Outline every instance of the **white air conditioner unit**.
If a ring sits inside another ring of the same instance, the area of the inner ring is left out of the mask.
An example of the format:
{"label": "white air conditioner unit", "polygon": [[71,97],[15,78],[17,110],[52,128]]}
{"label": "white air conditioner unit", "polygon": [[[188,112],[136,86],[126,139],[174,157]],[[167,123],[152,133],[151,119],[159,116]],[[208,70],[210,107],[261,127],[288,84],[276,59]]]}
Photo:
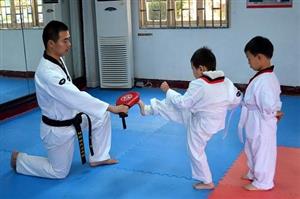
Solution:
{"label": "white air conditioner unit", "polygon": [[96,8],[97,37],[98,47],[99,70],[100,74],[100,88],[132,88],[134,79],[133,66],[132,32],[131,19],[131,11],[130,0],[95,0]]}

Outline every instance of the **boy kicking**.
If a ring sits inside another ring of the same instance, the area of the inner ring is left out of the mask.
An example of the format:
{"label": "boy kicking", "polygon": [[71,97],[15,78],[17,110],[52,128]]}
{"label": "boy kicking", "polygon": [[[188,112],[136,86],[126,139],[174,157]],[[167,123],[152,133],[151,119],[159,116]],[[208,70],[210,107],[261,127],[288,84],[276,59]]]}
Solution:
{"label": "boy kicking", "polygon": [[188,150],[191,160],[192,177],[200,182],[193,185],[193,187],[198,190],[203,189],[213,189],[214,185],[211,172],[207,160],[205,149],[207,143],[213,135],[225,127],[225,121],[227,110],[233,108],[239,104],[241,100],[241,94],[229,79],[225,77],[223,71],[216,71],[216,60],[214,55],[210,49],[204,47],[197,50],[193,55],[190,60],[193,73],[195,80],[191,81],[188,88],[184,94],[182,95],[170,88],[167,82],[163,82],[160,87],[162,91],[166,93],[166,98],[161,101],[155,98],[151,99],[150,104],[145,106],[142,100],[139,104],[142,115],[159,115],[168,120],[181,123],[187,127],[187,134]]}

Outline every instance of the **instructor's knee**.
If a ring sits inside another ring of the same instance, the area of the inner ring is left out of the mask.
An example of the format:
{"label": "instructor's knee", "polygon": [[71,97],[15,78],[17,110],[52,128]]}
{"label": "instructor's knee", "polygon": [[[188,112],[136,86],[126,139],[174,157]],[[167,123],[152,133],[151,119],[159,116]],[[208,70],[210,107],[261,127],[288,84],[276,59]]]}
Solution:
{"label": "instructor's knee", "polygon": [[54,178],[59,179],[63,179],[67,177],[69,173],[69,170],[65,169],[61,169],[63,170],[54,170]]}

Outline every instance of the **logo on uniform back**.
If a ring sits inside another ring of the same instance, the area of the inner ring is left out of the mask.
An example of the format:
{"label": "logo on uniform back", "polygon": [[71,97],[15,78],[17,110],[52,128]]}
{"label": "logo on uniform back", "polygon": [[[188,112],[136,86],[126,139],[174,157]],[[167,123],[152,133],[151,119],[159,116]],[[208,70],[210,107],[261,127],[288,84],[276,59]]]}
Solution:
{"label": "logo on uniform back", "polygon": [[59,85],[63,85],[66,81],[66,79],[64,78],[59,81]]}

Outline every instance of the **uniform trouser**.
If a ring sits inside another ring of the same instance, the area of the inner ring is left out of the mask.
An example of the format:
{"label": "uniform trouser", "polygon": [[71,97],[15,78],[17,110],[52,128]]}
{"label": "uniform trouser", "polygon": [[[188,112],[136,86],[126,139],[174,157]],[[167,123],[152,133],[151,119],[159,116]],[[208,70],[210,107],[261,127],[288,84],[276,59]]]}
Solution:
{"label": "uniform trouser", "polygon": [[[52,132],[48,133],[42,140],[48,154],[48,158],[44,157],[29,155],[25,153],[19,153],[17,160],[17,165],[16,169],[18,173],[34,176],[49,178],[65,178],[69,173],[73,157],[74,147],[74,142],[77,141],[76,133],[73,127],[67,129],[71,129],[73,136],[71,136],[61,143],[57,145],[57,143],[61,142],[61,137],[59,141],[56,134]],[[94,154],[93,156],[89,155],[89,161],[91,162],[102,161],[110,158],[109,154],[111,143],[111,124],[110,115],[107,111],[101,121],[91,117],[92,125],[92,139]],[[82,130],[88,126],[87,118],[82,116],[82,125],[81,123]],[[88,150],[86,150],[86,155],[88,154]],[[54,128],[60,128],[59,126]],[[85,147],[86,149],[89,147]]]}
{"label": "uniform trouser", "polygon": [[165,100],[160,101],[154,98],[151,102],[150,106],[145,106],[146,115],[159,115],[168,120],[180,123],[185,125],[187,129],[187,139],[188,145],[187,143],[189,155],[191,159],[191,163],[192,177],[197,180],[201,181],[205,183],[212,183],[212,177],[205,152],[206,143],[211,137],[211,136],[193,129],[190,124],[192,119],[191,111],[177,109],[174,105],[169,102]]}
{"label": "uniform trouser", "polygon": [[253,139],[247,138],[245,144],[245,151],[247,158],[248,162],[249,171],[247,175],[248,178],[253,180],[252,184],[257,188],[267,190],[273,188],[274,184],[273,179],[274,179],[276,163],[277,150],[276,143],[276,133],[268,136],[265,134],[261,134]]}

